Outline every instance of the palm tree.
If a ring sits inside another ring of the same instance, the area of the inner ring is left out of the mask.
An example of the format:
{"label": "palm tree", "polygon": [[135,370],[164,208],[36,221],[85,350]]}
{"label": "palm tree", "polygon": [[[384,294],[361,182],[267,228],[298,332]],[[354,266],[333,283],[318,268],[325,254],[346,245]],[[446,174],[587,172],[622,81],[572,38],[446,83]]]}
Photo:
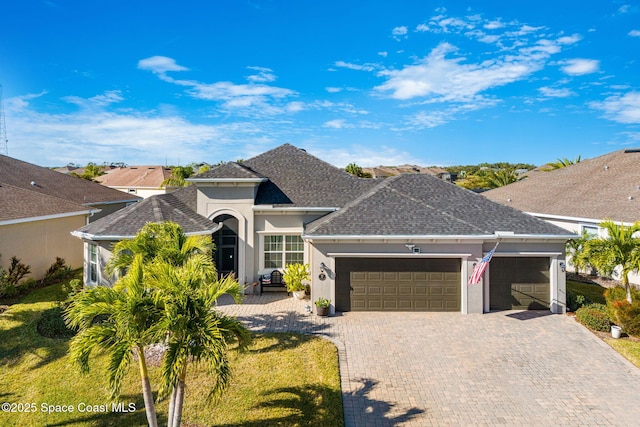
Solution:
{"label": "palm tree", "polygon": [[634,237],[634,234],[640,232],[640,222],[636,222],[630,226],[619,225],[609,220],[601,223],[599,226],[607,231],[609,237],[605,238],[595,238],[588,240],[584,243],[584,248],[582,254],[578,256],[608,276],[620,265],[622,268],[622,282],[626,290],[626,298],[629,303],[632,303],[628,274],[632,272],[638,272],[640,269],[640,237]]}
{"label": "palm tree", "polygon": [[181,421],[188,364],[202,362],[208,365],[210,373],[215,377],[209,397],[218,397],[228,386],[231,372],[226,352],[231,341],[237,340],[241,348],[245,348],[250,340],[249,331],[236,319],[223,315],[212,308],[219,297],[225,294],[231,295],[238,303],[242,297],[242,289],[238,282],[230,276],[218,280],[216,269],[210,257],[204,254],[195,254],[187,259],[183,265],[177,267],[157,259],[149,268],[149,283],[157,291],[155,300],[164,307],[164,313],[158,327],[168,332],[167,341],[168,348],[163,358],[161,396],[165,396],[171,391],[168,418],[168,427],[178,427]]}
{"label": "palm tree", "polygon": [[115,244],[112,250],[113,255],[105,267],[105,271],[111,275],[115,272],[124,273],[131,264],[136,253],[142,255],[143,261],[147,263],[158,257],[175,266],[181,265],[191,256],[195,254],[206,254],[210,256],[214,248],[210,236],[186,236],[178,224],[169,222],[161,223],[148,223],[139,231],[133,239],[122,240]]}
{"label": "palm tree", "polygon": [[111,398],[116,398],[120,393],[122,381],[135,354],[138,360],[147,420],[150,427],[157,427],[157,419],[144,351],[146,345],[157,342],[158,330],[156,325],[163,313],[152,297],[152,293],[143,284],[143,259],[141,255],[135,255],[127,274],[116,282],[113,288],[101,287],[87,288],[76,294],[65,312],[66,322],[71,327],[80,329],[78,333],[70,342],[70,358],[86,373],[89,369],[89,358],[93,350],[97,348],[105,351],[108,356],[108,379]]}
{"label": "palm tree", "polygon": [[548,171],[549,171],[567,167],[571,165],[576,164],[581,162],[581,157],[579,154],[577,158],[572,160],[567,158],[557,159],[557,161],[548,164],[541,170]]}
{"label": "palm tree", "polygon": [[504,169],[500,169],[496,171],[491,171],[487,176],[485,181],[487,188],[496,188],[510,184],[518,181],[523,178],[517,175],[514,168],[506,168]]}
{"label": "palm tree", "polygon": [[190,166],[181,167],[183,166],[176,166],[172,167],[170,176],[161,183],[161,186],[168,187],[184,187],[190,184],[185,180],[194,174],[193,168]]}

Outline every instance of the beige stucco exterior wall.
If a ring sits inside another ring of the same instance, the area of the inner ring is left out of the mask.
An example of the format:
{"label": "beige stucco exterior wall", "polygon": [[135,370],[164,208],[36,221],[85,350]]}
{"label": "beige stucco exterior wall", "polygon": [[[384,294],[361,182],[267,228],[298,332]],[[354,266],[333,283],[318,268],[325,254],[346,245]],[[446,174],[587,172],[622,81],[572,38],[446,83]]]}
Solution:
{"label": "beige stucco exterior wall", "polygon": [[80,268],[83,264],[83,246],[82,241],[71,235],[71,231],[79,228],[86,224],[87,215],[78,215],[67,217],[27,222],[14,224],[0,225],[0,263],[5,268],[9,265],[12,256],[19,258],[22,262],[31,266],[31,273],[28,277],[39,279],[43,277],[46,271],[55,261],[57,257],[64,258],[67,265],[73,268]]}

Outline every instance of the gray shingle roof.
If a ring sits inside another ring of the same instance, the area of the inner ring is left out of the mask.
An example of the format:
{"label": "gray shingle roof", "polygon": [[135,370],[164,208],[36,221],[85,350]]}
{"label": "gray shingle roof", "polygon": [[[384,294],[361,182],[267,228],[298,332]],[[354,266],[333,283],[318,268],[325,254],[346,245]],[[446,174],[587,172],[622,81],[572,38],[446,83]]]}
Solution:
{"label": "gray shingle roof", "polygon": [[238,169],[238,163],[228,163],[199,175],[193,179],[203,178],[248,178],[267,177],[268,181],[261,183],[255,201],[256,205],[272,205],[280,207],[341,207],[361,194],[379,182],[375,180],[356,177],[309,154],[305,151],[288,144],[285,144],[245,161],[241,164],[242,172]]}
{"label": "gray shingle roof", "polygon": [[6,184],[0,184],[0,221],[9,221],[13,220],[55,215],[71,214],[75,213],[80,214],[82,213],[87,214],[89,208],[60,198],[43,194],[30,190],[21,188]]}
{"label": "gray shingle roof", "polygon": [[487,199],[527,212],[600,220],[608,218],[617,221],[633,222],[640,221],[640,152],[627,152],[620,150],[596,158],[585,160],[574,165],[549,172],[532,170],[524,180],[482,193]]}
{"label": "gray shingle roof", "polygon": [[59,173],[49,169],[15,159],[4,155],[0,155],[0,183],[8,184],[13,186],[56,197],[72,202],[83,205],[99,204],[107,202],[126,201],[138,201],[139,197],[106,187],[94,182],[79,178]]}
{"label": "gray shingle roof", "polygon": [[514,209],[492,202],[477,194],[428,175],[418,174],[414,175],[401,175],[387,179],[340,210],[329,214],[306,225],[304,235],[315,236],[435,236],[443,235],[468,236],[491,235],[498,231],[511,231],[517,234],[546,235],[568,235],[567,231]]}
{"label": "gray shingle roof", "polygon": [[264,177],[247,167],[244,163],[242,164],[235,162],[229,162],[215,167],[203,173],[193,177],[194,180],[201,179],[259,179]]}
{"label": "gray shingle roof", "polygon": [[215,226],[213,222],[201,216],[187,206],[171,193],[169,194],[155,195],[98,220],[79,229],[74,234],[96,240],[127,237],[133,237],[147,222],[158,222],[171,221],[180,225],[186,234],[200,234],[211,233]]}

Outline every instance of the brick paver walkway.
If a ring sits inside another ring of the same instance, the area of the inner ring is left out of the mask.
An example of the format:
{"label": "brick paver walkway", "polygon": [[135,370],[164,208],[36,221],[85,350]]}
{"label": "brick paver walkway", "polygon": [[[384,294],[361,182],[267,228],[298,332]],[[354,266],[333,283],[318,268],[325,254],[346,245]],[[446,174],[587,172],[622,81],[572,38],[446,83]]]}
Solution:
{"label": "brick paver walkway", "polygon": [[248,296],[243,305],[221,303],[221,309],[238,317],[254,331],[293,331],[323,335],[335,343],[339,351],[341,378],[346,426],[548,426],[640,426],[640,371],[572,318],[543,312],[504,312],[479,315],[463,315],[459,313],[381,313],[351,312],[328,318],[320,318],[305,311],[309,301],[297,301],[279,292],[258,296]]}

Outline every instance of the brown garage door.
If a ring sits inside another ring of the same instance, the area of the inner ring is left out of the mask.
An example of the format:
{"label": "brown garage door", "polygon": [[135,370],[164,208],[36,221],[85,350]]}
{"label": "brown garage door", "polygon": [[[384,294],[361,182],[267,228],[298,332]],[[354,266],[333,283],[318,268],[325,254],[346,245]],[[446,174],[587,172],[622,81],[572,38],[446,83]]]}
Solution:
{"label": "brown garage door", "polygon": [[340,311],[460,311],[461,289],[460,259],[388,259],[338,258],[336,262],[336,307]]}
{"label": "brown garage door", "polygon": [[550,305],[550,259],[545,257],[494,257],[490,263],[490,310],[528,309],[533,310],[540,309],[548,309]]}

